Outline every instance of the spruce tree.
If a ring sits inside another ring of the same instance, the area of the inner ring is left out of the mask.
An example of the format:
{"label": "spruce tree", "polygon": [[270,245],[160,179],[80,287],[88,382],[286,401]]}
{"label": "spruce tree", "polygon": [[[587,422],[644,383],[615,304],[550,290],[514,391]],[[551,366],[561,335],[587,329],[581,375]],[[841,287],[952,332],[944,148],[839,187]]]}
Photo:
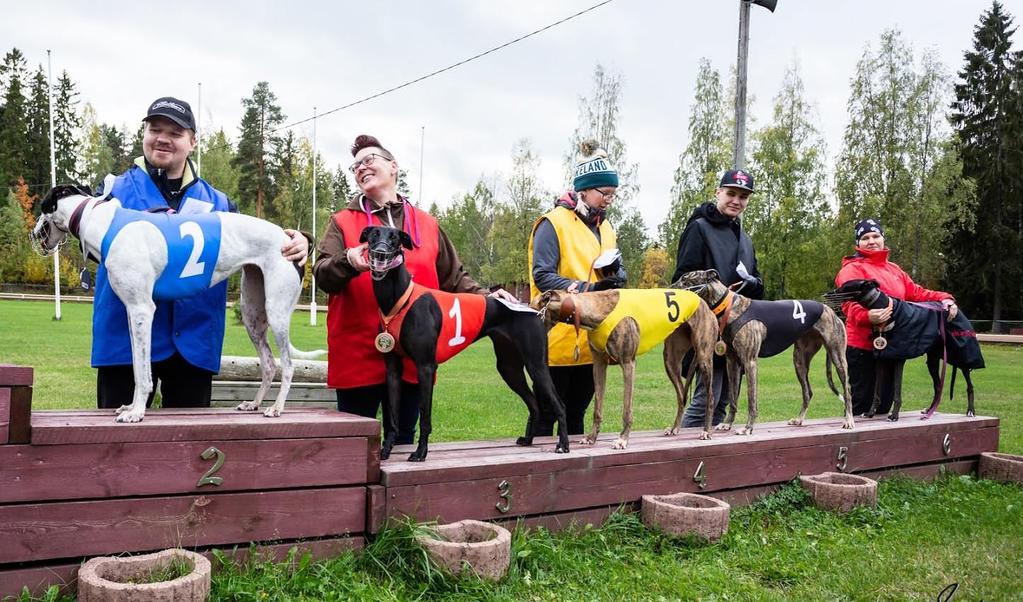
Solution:
{"label": "spruce tree", "polygon": [[31,190],[38,193],[44,192],[50,188],[50,144],[49,121],[49,88],[45,72],[40,64],[31,78],[30,95],[26,113],[28,155],[26,159],[27,168],[26,179]]}
{"label": "spruce tree", "polygon": [[239,188],[239,198],[240,206],[252,206],[256,217],[263,217],[266,202],[274,196],[271,166],[271,158],[281,138],[273,131],[284,122],[285,117],[277,103],[276,95],[271,91],[267,81],[257,82],[253,89],[251,97],[241,100],[245,110],[240,127],[240,137],[234,165],[240,169]]}
{"label": "spruce tree", "polygon": [[3,91],[3,107],[0,113],[0,173],[6,177],[6,181],[0,183],[4,187],[11,186],[16,179],[26,175],[29,151],[28,146],[27,102],[24,83],[26,72],[26,64],[23,54],[15,48],[6,54],[0,67],[0,79]]}
{"label": "spruce tree", "polygon": [[78,182],[81,177],[77,164],[80,153],[80,146],[77,135],[81,127],[82,121],[77,111],[78,93],[66,69],[58,80],[54,103],[54,140],[57,183]]}
{"label": "spruce tree", "polygon": [[976,315],[992,315],[994,332],[1003,331],[1002,318],[1022,314],[1021,299],[1023,268],[1023,186],[1020,175],[1023,170],[1023,121],[1020,116],[1023,105],[1023,59],[1020,52],[1012,51],[1013,21],[1000,2],[995,1],[974,29],[973,48],[965,53],[963,67],[958,75],[950,119],[957,132],[959,154],[964,174],[974,181],[976,188],[975,224],[958,222],[950,250],[949,285],[966,310]]}

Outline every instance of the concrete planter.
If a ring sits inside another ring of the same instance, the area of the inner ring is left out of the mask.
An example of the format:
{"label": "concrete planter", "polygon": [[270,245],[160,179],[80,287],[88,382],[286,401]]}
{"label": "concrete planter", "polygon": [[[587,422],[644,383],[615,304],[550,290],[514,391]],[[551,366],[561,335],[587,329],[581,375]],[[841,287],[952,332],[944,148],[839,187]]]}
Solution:
{"label": "concrete planter", "polygon": [[857,475],[832,472],[826,472],[818,475],[806,476],[800,476],[800,481],[802,485],[809,493],[816,507],[826,510],[833,510],[844,513],[859,505],[876,506],[877,500],[877,482],[871,479]]}
{"label": "concrete planter", "polygon": [[670,495],[643,495],[641,503],[641,518],[647,526],[659,528],[668,534],[678,536],[695,535],[709,541],[718,541],[727,531],[730,512],[730,504],[712,497],[689,493],[678,493]]}
{"label": "concrete planter", "polygon": [[461,574],[463,570],[470,570],[483,579],[498,581],[506,575],[509,567],[511,534],[508,530],[500,526],[476,520],[464,520],[458,522],[432,527],[439,539],[423,535],[416,537],[435,564],[455,575]]}
{"label": "concrete planter", "polygon": [[[200,602],[208,599],[210,590],[211,566],[209,560],[199,554],[181,549],[169,549],[157,553],[128,557],[97,557],[86,562],[78,572],[78,602]],[[187,575],[168,581],[149,583],[128,583],[146,574],[169,568],[175,560],[182,560],[193,569]]]}
{"label": "concrete planter", "polygon": [[1023,484],[1023,456],[993,452],[983,452],[980,458],[978,472],[980,477],[1002,482]]}

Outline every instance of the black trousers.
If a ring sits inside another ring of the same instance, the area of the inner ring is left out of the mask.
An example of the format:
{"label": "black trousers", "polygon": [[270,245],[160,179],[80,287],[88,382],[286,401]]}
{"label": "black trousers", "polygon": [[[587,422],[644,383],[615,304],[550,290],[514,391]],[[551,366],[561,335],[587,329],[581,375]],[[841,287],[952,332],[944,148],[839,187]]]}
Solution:
{"label": "black trousers", "polygon": [[[163,408],[190,408],[210,406],[213,373],[189,364],[181,355],[176,353],[168,359],[152,363],[151,370],[154,387],[147,400],[147,408],[151,405],[155,392],[159,387]],[[98,367],[97,376],[97,407],[101,409],[115,409],[132,402],[135,384],[133,366],[128,365]]]}
{"label": "black trousers", "polygon": [[[379,410],[383,405],[383,415],[382,419],[385,429],[389,416],[386,384],[381,384],[362,387],[336,390],[338,410],[369,418],[376,418]],[[396,444],[410,444],[414,442],[417,422],[419,417],[420,393],[418,384],[412,384],[401,381],[401,395],[399,404],[398,429]]]}
{"label": "black trousers", "polygon": [[[593,367],[588,364],[577,366],[550,366],[550,372],[556,392],[565,405],[566,411],[566,424],[569,436],[583,434],[585,430],[584,422],[585,414],[594,394]],[[553,409],[541,403],[539,423],[534,433],[539,436],[553,435],[556,418],[553,413]]]}
{"label": "black trousers", "polygon": [[[868,412],[873,402],[876,369],[879,365],[890,364],[892,360],[882,360],[876,359],[873,352],[847,346],[846,352],[852,401],[853,414],[858,416]],[[889,413],[893,402],[893,386],[890,378],[882,384],[880,402],[878,409],[878,414]],[[886,372],[891,375],[891,368]]]}

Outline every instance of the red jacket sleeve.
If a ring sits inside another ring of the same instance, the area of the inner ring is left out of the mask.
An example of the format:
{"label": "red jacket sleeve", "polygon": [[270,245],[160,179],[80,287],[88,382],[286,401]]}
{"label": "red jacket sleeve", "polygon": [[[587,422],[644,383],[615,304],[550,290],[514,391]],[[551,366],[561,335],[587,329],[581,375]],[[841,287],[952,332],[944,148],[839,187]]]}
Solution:
{"label": "red jacket sleeve", "polygon": [[927,289],[915,283],[909,275],[905,271],[900,269],[900,276],[903,282],[906,292],[906,300],[915,302],[928,301],[940,301],[946,299],[954,299],[954,297],[949,293]]}

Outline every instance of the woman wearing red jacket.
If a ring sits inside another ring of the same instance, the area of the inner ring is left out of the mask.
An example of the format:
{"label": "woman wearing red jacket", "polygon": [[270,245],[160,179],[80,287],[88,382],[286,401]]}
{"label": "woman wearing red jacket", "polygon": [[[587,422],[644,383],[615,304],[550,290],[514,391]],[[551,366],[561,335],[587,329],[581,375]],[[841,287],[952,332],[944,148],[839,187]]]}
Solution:
{"label": "woman wearing red jacket", "polygon": [[[877,281],[885,294],[906,301],[941,301],[949,311],[949,320],[955,317],[957,310],[954,298],[948,293],[930,290],[918,285],[895,263],[888,261],[889,249],[885,247],[884,233],[880,224],[876,219],[864,219],[857,223],[855,230],[856,250],[854,254],[843,259],[842,267],[835,280],[837,287],[851,280],[864,279]],[[854,415],[860,415],[869,411],[873,399],[875,366],[877,361],[874,356],[872,341],[874,328],[891,319],[892,308],[867,310],[853,301],[847,301],[841,306],[846,317],[847,357]],[[888,413],[892,403],[891,383],[884,383],[877,413]]]}

